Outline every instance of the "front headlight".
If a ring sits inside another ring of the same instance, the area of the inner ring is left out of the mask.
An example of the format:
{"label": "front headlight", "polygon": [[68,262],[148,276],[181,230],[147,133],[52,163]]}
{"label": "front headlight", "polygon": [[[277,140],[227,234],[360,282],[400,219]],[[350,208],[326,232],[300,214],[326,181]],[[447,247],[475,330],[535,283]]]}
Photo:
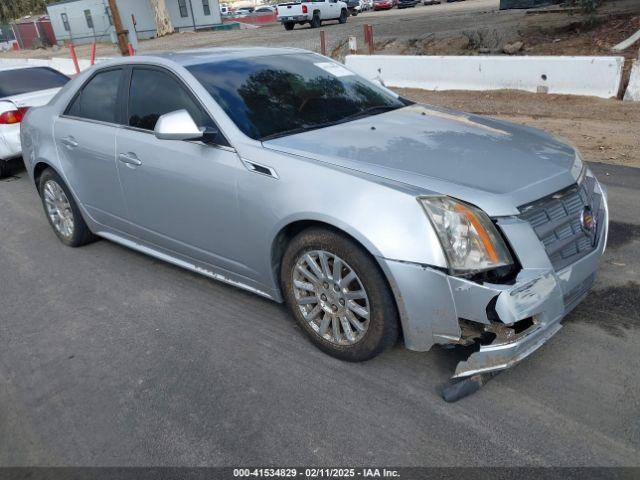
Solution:
{"label": "front headlight", "polygon": [[437,233],[449,263],[450,269],[457,273],[471,273],[495,268],[512,264],[513,260],[505,243],[488,216],[478,208],[444,196],[418,197]]}

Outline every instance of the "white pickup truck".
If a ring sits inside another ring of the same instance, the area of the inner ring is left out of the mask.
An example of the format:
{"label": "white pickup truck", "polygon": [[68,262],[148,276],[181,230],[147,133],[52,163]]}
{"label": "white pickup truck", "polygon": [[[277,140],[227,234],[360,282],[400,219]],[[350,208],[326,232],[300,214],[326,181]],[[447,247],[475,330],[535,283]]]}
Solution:
{"label": "white pickup truck", "polygon": [[319,0],[317,1],[308,1],[278,4],[277,9],[277,18],[284,26],[285,30],[292,30],[297,22],[300,25],[307,23],[313,28],[320,27],[321,23],[328,20],[337,20],[341,23],[345,23],[349,14],[347,3],[340,0]]}

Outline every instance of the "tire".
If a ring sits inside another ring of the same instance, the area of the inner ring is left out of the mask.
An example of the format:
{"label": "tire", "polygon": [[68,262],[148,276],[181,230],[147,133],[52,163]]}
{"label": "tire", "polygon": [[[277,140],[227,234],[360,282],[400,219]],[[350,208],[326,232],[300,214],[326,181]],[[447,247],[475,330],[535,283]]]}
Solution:
{"label": "tire", "polygon": [[[373,257],[352,239],[326,228],[314,227],[303,231],[293,238],[287,247],[281,265],[281,285],[285,300],[293,316],[312,342],[324,352],[338,359],[355,362],[371,359],[396,342],[398,337],[398,315],[394,298],[383,274]],[[319,270],[312,270],[309,258]],[[312,272],[311,278],[302,271]],[[328,276],[322,272],[332,272]]]}
{"label": "tire", "polygon": [[10,175],[10,167],[9,162],[4,160],[0,159],[0,179],[2,179]]}
{"label": "tire", "polygon": [[290,31],[294,29],[295,23],[296,22],[285,22],[283,23],[285,30]]}
{"label": "tire", "polygon": [[[65,183],[61,178],[54,170],[47,168],[41,175],[38,187],[46,217],[55,233],[62,243],[70,247],[79,247],[87,244],[97,239],[89,229],[83,218],[75,200]],[[64,205],[65,201],[68,206],[65,210],[63,206],[56,208],[51,208],[52,203]],[[54,217],[58,219],[58,222],[54,221]],[[56,212],[52,214],[52,209]],[[63,213],[59,214],[62,209]]]}
{"label": "tire", "polygon": [[347,22],[348,14],[347,10],[343,9],[341,12],[339,19],[338,19],[340,24],[343,24]]}
{"label": "tire", "polygon": [[313,28],[319,28],[321,25],[321,21],[320,16],[317,12],[315,13],[314,13],[311,21],[310,22],[310,27]]}

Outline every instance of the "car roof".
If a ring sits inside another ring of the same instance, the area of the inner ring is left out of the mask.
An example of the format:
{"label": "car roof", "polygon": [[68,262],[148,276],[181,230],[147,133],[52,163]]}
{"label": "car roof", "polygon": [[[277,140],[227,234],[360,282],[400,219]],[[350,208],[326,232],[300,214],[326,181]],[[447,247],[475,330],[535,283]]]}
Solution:
{"label": "car roof", "polygon": [[17,64],[4,66],[0,66],[0,71],[4,71],[21,69],[34,68],[38,68],[38,67],[42,68],[42,66],[23,63],[25,64]]}
{"label": "car roof", "polygon": [[162,52],[141,54],[133,57],[123,57],[107,62],[110,64],[120,64],[143,63],[146,61],[162,59],[163,60],[168,60],[183,66],[189,66],[207,63],[213,63],[237,59],[258,58],[264,56],[297,54],[304,53],[313,53],[307,50],[295,48],[239,47],[230,47],[228,48],[212,48],[187,50],[176,52]]}

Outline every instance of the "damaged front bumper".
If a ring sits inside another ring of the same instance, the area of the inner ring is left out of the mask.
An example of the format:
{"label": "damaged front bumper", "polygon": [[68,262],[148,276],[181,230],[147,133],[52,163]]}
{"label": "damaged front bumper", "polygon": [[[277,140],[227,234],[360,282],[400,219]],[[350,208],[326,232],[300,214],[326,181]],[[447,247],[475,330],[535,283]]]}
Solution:
{"label": "damaged front bumper", "polygon": [[552,266],[542,244],[528,223],[516,217],[501,219],[498,223],[518,257],[522,267],[513,284],[478,283],[468,279],[448,275],[444,272],[421,265],[380,259],[382,267],[389,279],[399,307],[405,344],[410,350],[427,351],[434,344],[475,345],[478,349],[465,361],[459,363],[452,378],[459,379],[503,370],[512,366],[532,354],[562,328],[561,321],[587,294],[595,279],[595,274],[606,245],[608,230],[608,213],[605,202],[604,219],[598,232],[595,250],[557,272]]}

